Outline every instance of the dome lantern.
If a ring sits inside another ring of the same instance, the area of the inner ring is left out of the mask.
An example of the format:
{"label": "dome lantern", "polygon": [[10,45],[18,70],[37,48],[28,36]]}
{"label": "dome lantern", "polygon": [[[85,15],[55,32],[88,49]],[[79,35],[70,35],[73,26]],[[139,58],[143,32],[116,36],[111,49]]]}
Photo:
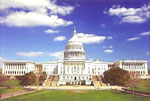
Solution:
{"label": "dome lantern", "polygon": [[74,26],[73,36],[78,34],[76,32],[76,27]]}

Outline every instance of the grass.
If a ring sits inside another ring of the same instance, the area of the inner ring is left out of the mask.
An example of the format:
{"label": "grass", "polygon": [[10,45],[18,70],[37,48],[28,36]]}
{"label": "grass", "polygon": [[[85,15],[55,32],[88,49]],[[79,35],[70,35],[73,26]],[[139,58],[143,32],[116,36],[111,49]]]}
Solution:
{"label": "grass", "polygon": [[108,90],[103,91],[101,90],[92,90],[88,91],[78,90],[74,91],[76,90],[69,91],[71,90],[41,90],[43,91],[38,91],[22,95],[11,98],[4,99],[1,101],[150,101],[150,98],[146,97],[144,97],[136,95],[133,96],[132,94],[127,94],[114,91]]}
{"label": "grass", "polygon": [[136,86],[141,87],[150,87],[150,80],[141,80],[139,84]]}
{"label": "grass", "polygon": [[20,87],[18,88],[0,88],[0,94],[4,94],[17,91],[22,91],[24,89]]}
{"label": "grass", "polygon": [[[140,83],[137,84],[137,87],[133,90],[143,92],[150,93],[150,80],[141,80]],[[133,89],[131,88],[130,88],[131,90]]]}
{"label": "grass", "polygon": [[146,92],[146,93],[150,93],[150,86],[149,88],[145,87],[136,88],[138,87],[134,88],[135,91]]}

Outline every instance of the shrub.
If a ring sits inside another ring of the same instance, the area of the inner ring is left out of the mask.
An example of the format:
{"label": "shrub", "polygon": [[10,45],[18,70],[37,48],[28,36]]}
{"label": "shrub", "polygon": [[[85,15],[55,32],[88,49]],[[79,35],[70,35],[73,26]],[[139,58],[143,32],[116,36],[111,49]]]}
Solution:
{"label": "shrub", "polygon": [[0,75],[0,86],[2,86],[2,83],[8,80],[8,77],[4,75]]}
{"label": "shrub", "polygon": [[4,81],[2,84],[4,87],[11,88],[19,87],[20,86],[20,82],[17,80],[7,80],[9,81]]}

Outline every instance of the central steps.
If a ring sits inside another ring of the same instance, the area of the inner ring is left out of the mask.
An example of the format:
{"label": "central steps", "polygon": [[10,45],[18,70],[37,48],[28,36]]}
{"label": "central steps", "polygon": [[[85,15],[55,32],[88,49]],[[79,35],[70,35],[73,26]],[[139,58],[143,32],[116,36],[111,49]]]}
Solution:
{"label": "central steps", "polygon": [[96,87],[106,86],[106,84],[102,82],[102,78],[101,75],[93,75],[92,77],[94,84],[95,88]]}
{"label": "central steps", "polygon": [[53,87],[57,86],[57,83],[59,79],[59,76],[57,75],[50,75],[48,79],[44,82],[44,86],[47,87],[51,87],[49,86]]}

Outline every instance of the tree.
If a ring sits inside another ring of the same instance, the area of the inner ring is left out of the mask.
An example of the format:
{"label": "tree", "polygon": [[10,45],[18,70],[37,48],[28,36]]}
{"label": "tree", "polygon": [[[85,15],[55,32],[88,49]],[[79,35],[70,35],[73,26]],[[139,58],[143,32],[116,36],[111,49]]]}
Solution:
{"label": "tree", "polygon": [[1,87],[3,82],[8,80],[8,77],[4,75],[0,75],[0,85]]}
{"label": "tree", "polygon": [[150,69],[148,69],[148,74],[150,74]]}
{"label": "tree", "polygon": [[17,80],[21,81],[23,78],[23,76],[15,76]]}
{"label": "tree", "polygon": [[130,74],[131,82],[129,84],[130,86],[135,88],[140,81],[140,77],[139,73],[132,71],[134,72],[130,72]]}
{"label": "tree", "polygon": [[129,72],[118,67],[114,68],[113,68],[104,72],[104,77],[105,81],[111,84],[112,85],[117,85],[126,86],[130,80],[130,76]]}
{"label": "tree", "polygon": [[0,76],[2,74],[2,70],[0,66]]}
{"label": "tree", "polygon": [[14,88],[20,86],[20,82],[17,80],[8,80],[6,81],[5,81],[1,84],[5,87],[10,88]]}
{"label": "tree", "polygon": [[25,86],[29,85],[33,85],[36,81],[36,75],[32,72],[28,72],[30,73],[26,73],[24,76],[20,77],[21,79],[21,85],[25,85]]}
{"label": "tree", "polygon": [[132,71],[130,73],[131,82],[129,82],[129,86],[132,87],[133,91],[133,96],[134,94],[134,89],[140,81],[140,77],[139,73]]}
{"label": "tree", "polygon": [[40,75],[39,80],[39,84],[42,85],[44,81],[45,81],[47,76],[46,72],[44,72]]}

